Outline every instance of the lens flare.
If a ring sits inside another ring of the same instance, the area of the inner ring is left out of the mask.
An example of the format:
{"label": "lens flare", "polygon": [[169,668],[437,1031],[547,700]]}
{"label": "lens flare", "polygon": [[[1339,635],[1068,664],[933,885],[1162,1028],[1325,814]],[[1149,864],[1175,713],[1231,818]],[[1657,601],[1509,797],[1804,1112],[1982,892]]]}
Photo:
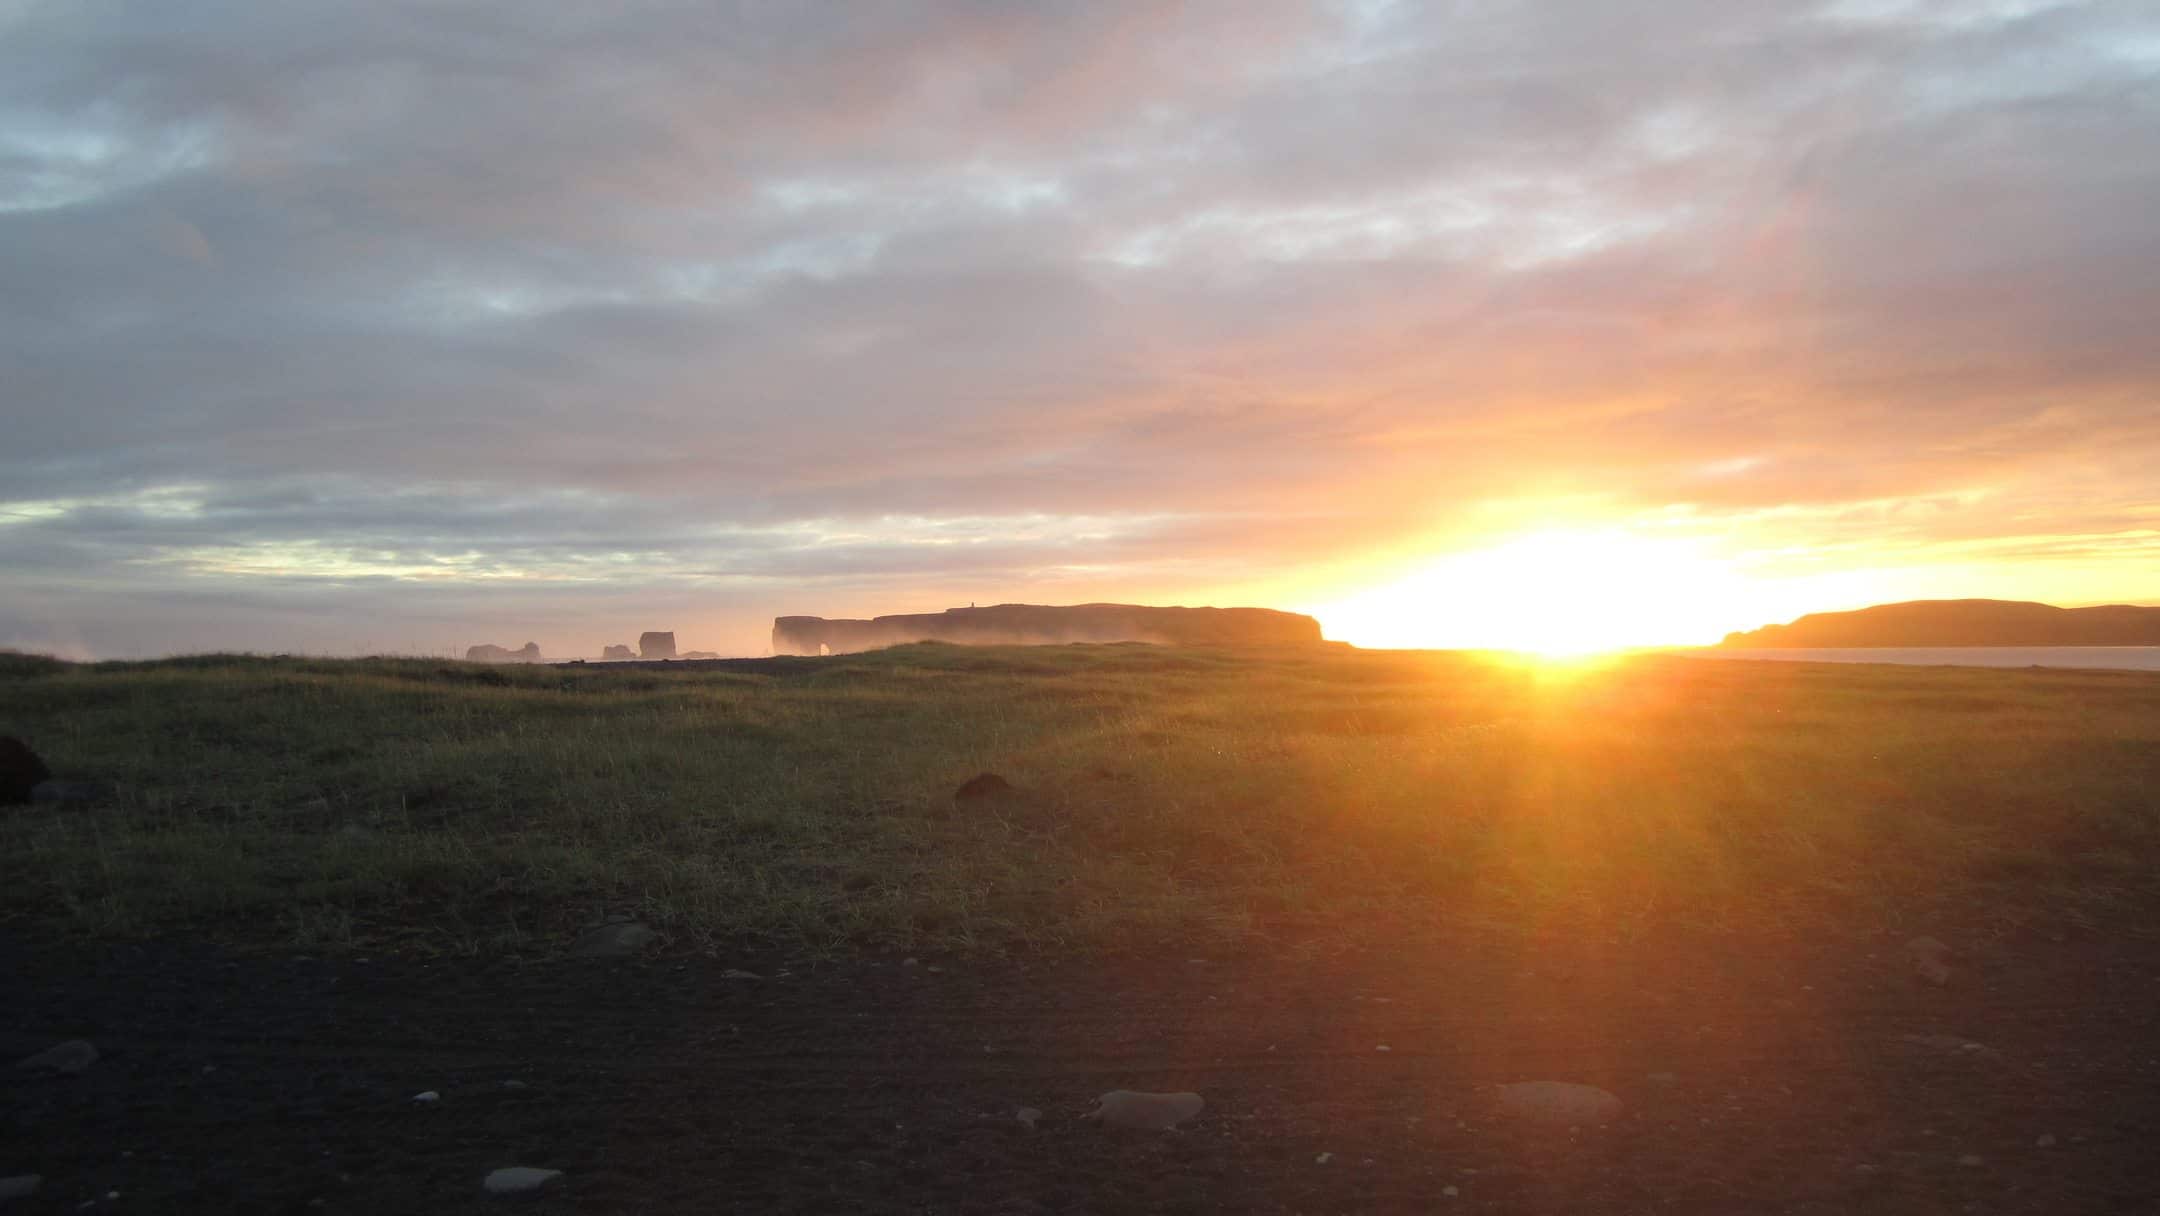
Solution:
{"label": "lens flare", "polygon": [[1615,530],[1541,530],[1487,548],[1440,557],[1396,579],[1313,609],[1331,637],[1367,647],[1420,647],[1509,650],[1555,657],[1579,656],[1633,647],[1714,643],[1742,617],[1748,589],[1743,575],[1695,540],[1656,538]]}

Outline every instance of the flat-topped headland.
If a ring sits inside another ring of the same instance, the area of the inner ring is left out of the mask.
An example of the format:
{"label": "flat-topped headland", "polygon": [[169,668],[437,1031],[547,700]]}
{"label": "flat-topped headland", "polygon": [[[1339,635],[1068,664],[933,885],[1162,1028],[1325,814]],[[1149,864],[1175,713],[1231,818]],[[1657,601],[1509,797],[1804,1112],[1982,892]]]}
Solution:
{"label": "flat-topped headland", "polygon": [[777,656],[851,653],[916,642],[933,641],[967,645],[1004,645],[1139,642],[1173,645],[1271,645],[1320,643],[1320,624],[1311,616],[1263,608],[1171,607],[1099,603],[1065,606],[1014,604],[949,609],[939,613],[885,615],[869,619],[830,619],[814,616],[783,616],[775,619],[771,647]]}
{"label": "flat-topped headland", "polygon": [[1723,646],[1753,648],[1861,648],[2127,646],[2160,646],[2160,607],[2121,605],[2066,608],[2035,602],[1966,599],[1903,602],[1850,611],[1809,614],[1790,623],[1727,635]]}

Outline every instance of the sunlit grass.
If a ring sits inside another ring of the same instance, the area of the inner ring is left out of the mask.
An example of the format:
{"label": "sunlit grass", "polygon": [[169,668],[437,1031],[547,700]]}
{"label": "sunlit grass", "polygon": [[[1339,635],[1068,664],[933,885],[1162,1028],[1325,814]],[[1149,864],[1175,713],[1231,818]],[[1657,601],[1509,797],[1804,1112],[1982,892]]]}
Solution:
{"label": "sunlit grass", "polygon": [[[777,666],[769,674],[216,658],[141,664],[0,666],[0,732],[24,736],[64,774],[118,783],[113,805],[0,813],[0,914],[123,936],[176,930],[331,948],[544,949],[604,915],[639,914],[687,941],[753,936],[822,948],[874,944],[994,949],[1138,946],[1193,938],[1272,942],[1485,925],[1627,931],[1663,924],[1778,930],[1836,911],[1887,919],[1974,899],[2002,920],[2112,916],[2160,886],[2160,679],[2150,675],[1726,663],[1605,654],[1565,658],[1316,649],[1231,653],[1127,646],[970,650],[935,645]],[[1004,774],[1022,795],[962,808],[951,790],[984,769]]]}

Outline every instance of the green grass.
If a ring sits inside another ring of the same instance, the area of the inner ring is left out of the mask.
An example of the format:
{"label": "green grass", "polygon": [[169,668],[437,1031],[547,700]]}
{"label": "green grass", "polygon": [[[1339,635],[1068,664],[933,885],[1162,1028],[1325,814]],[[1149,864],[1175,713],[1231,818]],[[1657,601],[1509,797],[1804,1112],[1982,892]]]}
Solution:
{"label": "green grass", "polygon": [[[546,950],[606,915],[637,914],[688,942],[761,938],[809,948],[1084,948],[1408,934],[1466,924],[1624,933],[1669,924],[1797,931],[1822,916],[1920,917],[1956,904],[2000,920],[2128,921],[2160,891],[2160,684],[2154,675],[1738,663],[1645,658],[1574,672],[1457,655],[1313,650],[1225,652],[1122,646],[973,650],[929,645],[793,664],[770,674],[657,669],[488,667],[423,660],[324,661],[220,656],[79,666],[0,657],[0,731],[27,739],[61,775],[115,783],[110,805],[0,809],[0,917],[118,937],[180,932],[313,949]],[[952,788],[984,769],[1006,776],[1020,796],[957,808]]]}

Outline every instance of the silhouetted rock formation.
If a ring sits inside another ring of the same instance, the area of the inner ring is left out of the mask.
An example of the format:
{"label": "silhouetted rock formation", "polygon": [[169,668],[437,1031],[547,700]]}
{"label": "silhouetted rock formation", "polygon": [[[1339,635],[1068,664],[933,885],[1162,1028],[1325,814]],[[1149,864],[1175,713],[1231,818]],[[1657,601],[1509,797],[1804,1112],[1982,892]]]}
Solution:
{"label": "silhouetted rock formation", "polygon": [[505,662],[521,662],[528,663],[541,662],[542,656],[537,643],[529,642],[515,651],[491,644],[481,644],[470,647],[465,656],[467,661],[500,663]]}
{"label": "silhouetted rock formation", "polygon": [[639,655],[644,660],[663,660],[677,657],[675,639],[673,632],[657,632],[649,631],[641,634],[639,645]]}
{"label": "silhouetted rock formation", "polygon": [[1773,648],[1836,648],[2012,646],[2160,646],[2160,608],[2119,605],[2066,609],[2040,603],[1971,599],[1904,602],[1844,612],[1810,614],[1788,624],[1729,634],[1722,644],[1734,647]]}
{"label": "silhouetted rock formation", "polygon": [[11,736],[0,736],[0,805],[26,804],[32,801],[34,790],[53,775],[45,764],[23,741]]}
{"label": "silhouetted rock formation", "polygon": [[602,659],[610,661],[622,661],[635,660],[638,656],[628,645],[607,645],[604,649]]}
{"label": "silhouetted rock formation", "polygon": [[849,653],[914,642],[931,641],[976,645],[1021,645],[1136,641],[1175,645],[1275,645],[1321,642],[1319,622],[1308,616],[1259,608],[1161,607],[1109,604],[1058,606],[1007,604],[981,608],[953,608],[942,613],[881,616],[870,620],[832,620],[811,616],[784,616],[775,620],[771,644],[776,654]]}

